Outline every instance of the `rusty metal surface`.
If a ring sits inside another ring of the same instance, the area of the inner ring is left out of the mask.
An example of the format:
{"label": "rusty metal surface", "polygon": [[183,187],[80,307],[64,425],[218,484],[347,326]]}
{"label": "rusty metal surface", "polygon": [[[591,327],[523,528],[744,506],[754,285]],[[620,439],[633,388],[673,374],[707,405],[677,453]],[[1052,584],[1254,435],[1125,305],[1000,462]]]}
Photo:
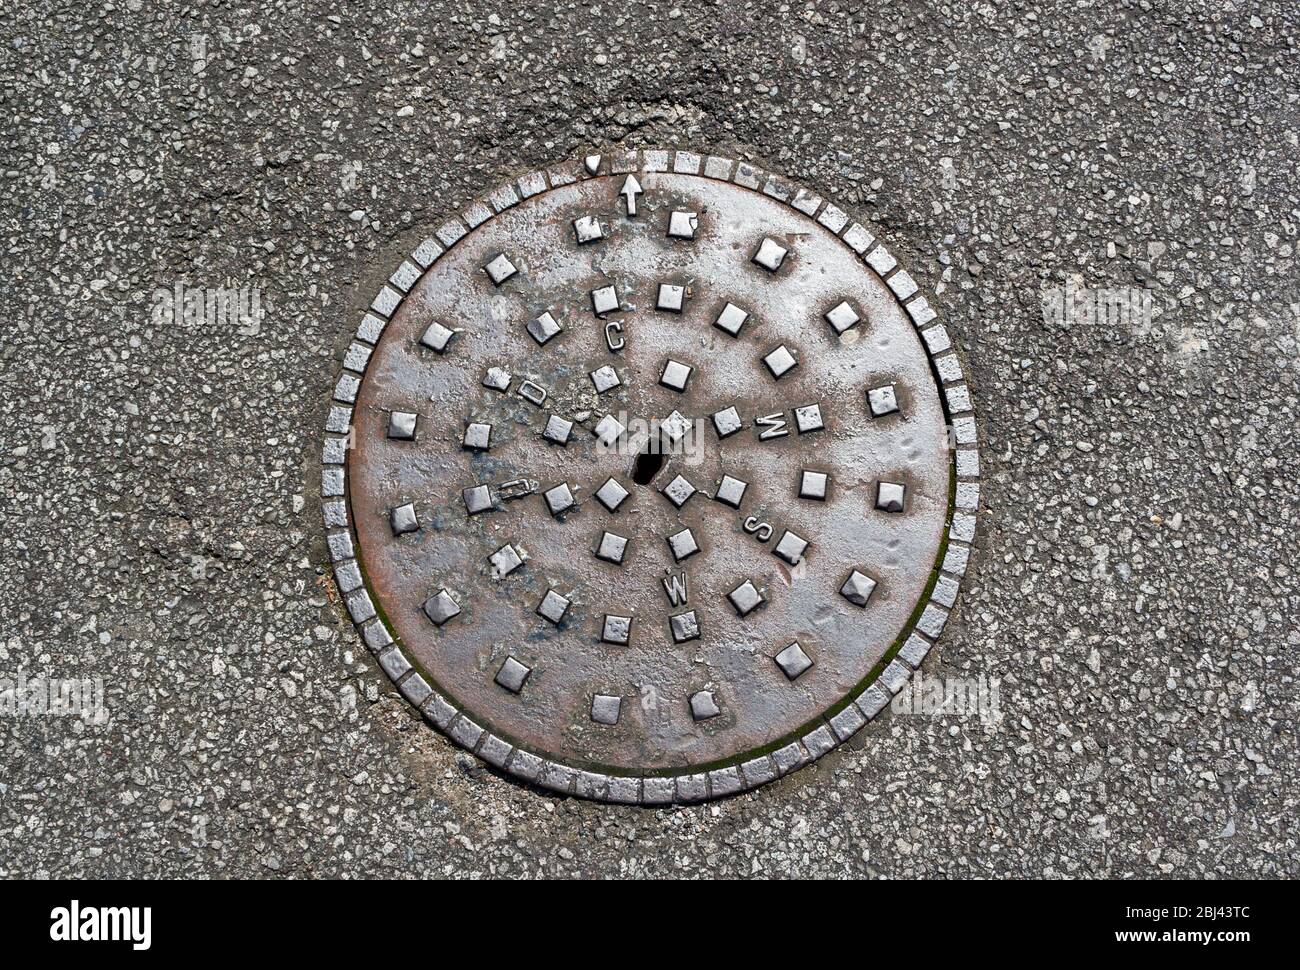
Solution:
{"label": "rusty metal surface", "polygon": [[[741,760],[806,726],[855,690],[903,631],[934,570],[949,510],[950,470],[944,412],[925,349],[894,294],[842,239],[791,206],[731,183],[682,174],[639,172],[632,217],[625,174],[602,174],[533,195],[473,229],[426,272],[402,303],[375,349],[356,401],[347,475],[357,552],[371,595],[417,670],[480,725],[534,753],[568,765],[616,774],[669,772]],[[674,411],[702,422],[696,449],[669,458],[648,485],[633,481],[638,440],[603,448],[594,430],[602,418],[661,420]],[[601,640],[606,614],[633,618],[626,646]],[[873,418],[867,391],[893,385],[899,410]],[[676,643],[669,618],[691,609],[698,620],[699,638]],[[714,497],[725,474],[748,483],[739,510]],[[864,607],[840,591],[855,570],[876,582]],[[444,589],[460,612],[437,626],[423,606]],[[786,529],[808,542],[797,566],[773,552]],[[750,313],[737,336],[713,324],[728,301]],[[840,335],[824,315],[846,300],[863,319]],[[594,494],[611,476],[631,493],[613,513]],[[679,474],[699,490],[679,508],[660,491]],[[554,516],[542,493],[566,482],[576,505]],[[551,589],[571,601],[557,625],[537,612]],[[562,330],[541,345],[525,326],[548,311]],[[799,434],[794,409],[817,403],[825,427]],[[700,550],[677,564],[667,538],[687,529]],[[727,595],[748,581],[765,602],[746,614]],[[877,508],[880,482],[904,486],[902,511]],[[393,411],[417,415],[413,440],[389,437]],[[763,358],[783,345],[798,361],[777,380]],[[829,476],[824,499],[800,496],[804,470]],[[656,308],[661,283],[684,288],[681,313]],[[660,382],[670,359],[692,368],[683,392]],[[741,430],[721,439],[710,416],[734,405]],[[462,491],[487,484],[493,507],[471,515]],[[503,577],[489,558],[508,543],[524,562]],[[620,564],[597,556],[606,532],[627,540]],[[434,321],[454,331],[440,354],[420,341]],[[621,306],[599,317],[592,292],[613,284]],[[552,414],[573,424],[566,445],[543,437]],[[758,417],[780,414],[789,433],[763,441]],[[487,450],[465,447],[468,424],[491,425]],[[395,535],[393,511],[410,503],[419,528]],[[663,580],[684,574],[688,602],[672,605]],[[766,239],[789,251],[774,271],[761,264]],[[613,366],[621,383],[599,394],[591,372]],[[602,237],[581,243],[575,222],[597,218]],[[516,271],[498,285],[488,267],[503,254]],[[789,662],[802,652],[813,664],[792,677],[775,658]],[[510,374],[507,391],[484,386],[491,367]],[[519,394],[525,380],[548,393],[540,407]],[[673,212],[695,213],[693,238],[672,238],[692,224]]]}

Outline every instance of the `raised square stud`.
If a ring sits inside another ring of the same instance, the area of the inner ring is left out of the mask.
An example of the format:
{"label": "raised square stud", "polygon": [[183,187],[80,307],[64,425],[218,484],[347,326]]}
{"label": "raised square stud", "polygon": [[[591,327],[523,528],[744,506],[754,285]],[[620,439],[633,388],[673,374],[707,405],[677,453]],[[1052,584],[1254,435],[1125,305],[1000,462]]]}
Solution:
{"label": "raised square stud", "polygon": [[724,475],[715,494],[716,500],[737,509],[740,508],[747,486],[746,482],[728,475]]}
{"label": "raised square stud", "polygon": [[512,657],[508,657],[498,671],[494,679],[497,684],[510,692],[518,694],[523,687],[531,672],[531,668],[521,663]]}
{"label": "raised square stud", "polygon": [[593,433],[597,438],[601,445],[605,447],[611,447],[622,436],[626,429],[618,420],[611,415],[606,415],[600,419],[593,429]]}
{"label": "raised square stud", "polygon": [[440,627],[452,618],[460,613],[460,607],[456,601],[444,587],[439,592],[427,599],[423,605],[423,611],[426,615],[435,625]]}
{"label": "raised square stud", "polygon": [[665,364],[659,383],[672,390],[680,392],[684,391],[693,370],[692,366],[670,359]]}
{"label": "raised square stud", "polygon": [[592,721],[599,724],[608,725],[613,725],[618,722],[621,708],[621,698],[616,696],[596,694],[593,698],[590,715]]}
{"label": "raised square stud", "polygon": [[829,476],[825,473],[803,470],[801,474],[799,493],[800,498],[815,500],[825,500],[827,493]]}
{"label": "raised square stud", "polygon": [[463,447],[476,450],[486,450],[490,449],[491,424],[472,422],[467,425],[463,438]]}
{"label": "raised square stud", "polygon": [[595,492],[595,498],[611,512],[615,512],[631,493],[615,479],[611,477]]}
{"label": "raised square stud", "polygon": [[794,411],[795,422],[797,431],[801,434],[805,434],[823,429],[824,425],[819,405],[814,404],[805,406],[797,407]]}
{"label": "raised square stud", "polygon": [[776,655],[774,660],[788,678],[793,681],[813,666],[813,662],[797,641],[790,644]]}
{"label": "raised square stud", "polygon": [[763,358],[763,362],[772,374],[778,380],[797,365],[797,360],[788,348],[783,344],[770,352]]}
{"label": "raised square stud", "polygon": [[603,231],[598,218],[594,216],[583,216],[572,221],[576,242],[580,245],[603,239]]}
{"label": "raised square stud", "polygon": [[874,419],[899,411],[894,384],[890,384],[871,389],[867,392],[869,409]]}
{"label": "raised square stud", "polygon": [[417,420],[417,415],[410,412],[392,411],[390,417],[387,434],[388,438],[396,440],[413,440],[416,434]]}
{"label": "raised square stud", "polygon": [[463,500],[469,515],[474,515],[487,511],[493,507],[493,502],[488,484],[481,484],[463,489],[462,494]]}
{"label": "raised square stud", "polygon": [[767,601],[752,582],[747,579],[726,595],[739,615],[743,617]]}
{"label": "raised square stud", "polygon": [[698,216],[696,212],[675,210],[670,213],[667,235],[672,238],[687,239],[694,239],[698,226]]}
{"label": "raised square stud", "polygon": [[630,631],[633,618],[619,615],[606,614],[603,620],[601,638],[603,642],[616,645],[628,645],[630,638]]}
{"label": "raised square stud", "polygon": [[668,544],[676,562],[680,562],[700,551],[691,529],[688,528],[667,537]]}
{"label": "raised square stud", "polygon": [[595,552],[596,557],[615,564],[622,564],[628,540],[624,537],[605,531],[602,536]]}
{"label": "raised square stud", "polygon": [[681,508],[696,492],[695,487],[685,478],[679,474],[665,486],[662,492],[677,508]]}
{"label": "raised square stud", "polygon": [[510,373],[502,368],[494,366],[488,368],[481,381],[481,385],[486,388],[500,392],[506,392],[509,388],[512,377]]}
{"label": "raised square stud", "polygon": [[604,365],[591,372],[589,376],[598,395],[620,385],[621,380],[615,368],[609,365]]}
{"label": "raised square stud", "polygon": [[659,423],[660,431],[674,444],[681,440],[691,429],[691,421],[675,409]]}
{"label": "raised square stud", "polygon": [[536,610],[537,614],[554,624],[559,624],[563,618],[570,604],[570,600],[562,595],[552,588],[545,595]]}
{"label": "raised square stud", "polygon": [[895,513],[904,511],[905,488],[903,484],[878,481],[876,508],[883,511]]}
{"label": "raised square stud", "polygon": [[764,239],[752,257],[752,261],[770,272],[774,272],[779,269],[788,253],[787,249],[769,237]]}
{"label": "raised square stud", "polygon": [[542,436],[547,440],[562,446],[567,445],[574,423],[555,414],[550,414]]}
{"label": "raised square stud", "polygon": [[749,316],[748,312],[729,302],[723,307],[713,325],[734,337],[738,335]]}
{"label": "raised square stud", "polygon": [[736,406],[730,406],[713,414],[712,419],[719,438],[723,439],[741,430],[742,422]]}
{"label": "raised square stud", "polygon": [[659,285],[656,303],[657,309],[670,312],[681,312],[685,297],[685,286],[674,284],[663,283]]}
{"label": "raised square stud", "polygon": [[540,346],[544,345],[563,330],[561,326],[550,311],[546,311],[534,319],[528,322],[525,329],[535,342]]}
{"label": "raised square stud", "polygon": [[573,507],[575,503],[572,493],[567,483],[561,483],[543,493],[543,497],[548,509],[553,516],[558,516]]}
{"label": "raised square stud", "polygon": [[489,558],[492,569],[493,578],[498,579],[505,577],[523,565],[523,560],[516,549],[509,543],[498,548]]}
{"label": "raised square stud", "polygon": [[855,569],[851,571],[850,575],[841,588],[840,593],[850,602],[860,607],[865,607],[876,586],[876,581]]}
{"label": "raised square stud", "polygon": [[421,345],[442,354],[456,332],[435,321],[426,328],[420,340]]}
{"label": "raised square stud", "polygon": [[825,318],[837,334],[842,334],[860,322],[861,317],[848,302],[842,302],[825,314]]}
{"label": "raised square stud", "polygon": [[615,285],[608,285],[591,291],[591,300],[594,313],[599,316],[620,310],[620,302]]}
{"label": "raised square stud", "polygon": [[670,627],[674,643],[682,643],[699,638],[700,630],[695,612],[691,610],[670,617]]}
{"label": "raised square stud", "polygon": [[517,272],[516,267],[505,254],[501,252],[483,267],[489,277],[495,285],[500,286]]}
{"label": "raised square stud", "polygon": [[798,565],[808,545],[808,541],[786,529],[773,549],[773,554],[790,565]]}
{"label": "raised square stud", "polygon": [[693,719],[700,722],[720,715],[720,710],[711,691],[700,691],[690,696],[689,703]]}
{"label": "raised square stud", "polygon": [[390,524],[393,535],[397,536],[418,531],[420,527],[415,507],[412,502],[390,509]]}

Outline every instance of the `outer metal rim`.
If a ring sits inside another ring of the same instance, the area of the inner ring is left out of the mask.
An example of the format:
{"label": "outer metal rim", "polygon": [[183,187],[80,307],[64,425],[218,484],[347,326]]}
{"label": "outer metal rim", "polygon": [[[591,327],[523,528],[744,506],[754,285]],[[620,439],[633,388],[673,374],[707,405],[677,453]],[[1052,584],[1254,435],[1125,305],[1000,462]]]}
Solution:
{"label": "outer metal rim", "polygon": [[[920,665],[946,623],[968,563],[974,537],[980,490],[977,428],[963,366],[944,327],[915,282],[874,235],[832,202],[744,162],[690,152],[660,149],[591,156],[526,174],[503,186],[443,224],[410,254],[372,301],[346,354],[325,424],[321,486],[323,518],[337,587],[363,640],[404,697],[445,734],[483,760],[522,779],[565,794],[618,803],[651,805],[697,802],[754,788],[818,759],[850,737],[880,713]],[[783,202],[815,220],[876,271],[912,320],[929,355],[949,423],[953,447],[952,490],[945,546],[934,574],[928,601],[919,602],[914,618],[882,660],[883,670],[796,736],[752,757],[709,770],[646,776],[598,774],[532,753],[488,732],[431,687],[411,663],[376,610],[355,557],[345,470],[353,406],[372,350],[407,293],[433,264],[469,231],[523,200],[551,188],[613,173],[666,171],[727,181]]]}

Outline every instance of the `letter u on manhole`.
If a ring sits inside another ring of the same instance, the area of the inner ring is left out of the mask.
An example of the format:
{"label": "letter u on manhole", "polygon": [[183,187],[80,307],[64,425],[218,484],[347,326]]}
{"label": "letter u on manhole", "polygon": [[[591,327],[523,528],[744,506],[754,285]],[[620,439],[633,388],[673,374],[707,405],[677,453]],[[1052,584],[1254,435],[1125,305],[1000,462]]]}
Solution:
{"label": "letter u on manhole", "polygon": [[691,802],[750,789],[819,758],[880,712],[940,635],[966,569],[979,495],[975,421],[961,363],[919,287],[867,228],[821,197],[745,164],[684,151],[644,151],[584,159],[522,176],[443,224],[398,267],[365,314],[345,360],[327,420],[322,485],[325,522],[338,588],[365,642],[408,701],[451,738],[497,768],[561,792],[625,803]]}

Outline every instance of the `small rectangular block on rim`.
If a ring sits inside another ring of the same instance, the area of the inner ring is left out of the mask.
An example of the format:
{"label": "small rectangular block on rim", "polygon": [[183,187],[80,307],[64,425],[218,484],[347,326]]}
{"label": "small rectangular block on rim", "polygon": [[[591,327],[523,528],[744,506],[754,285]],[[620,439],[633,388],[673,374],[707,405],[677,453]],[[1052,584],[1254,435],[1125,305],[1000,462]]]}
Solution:
{"label": "small rectangular block on rim", "polygon": [[705,162],[704,173],[706,177],[718,180],[729,180],[733,164],[731,159],[711,155]]}
{"label": "small rectangular block on rim", "polygon": [[360,384],[358,378],[348,374],[343,374],[337,381],[334,392],[334,399],[344,403],[354,403]]}
{"label": "small rectangular block on rim", "polygon": [[387,323],[384,319],[368,312],[357,330],[357,338],[372,345],[377,343]]}
{"label": "small rectangular block on rim", "polygon": [[932,644],[918,633],[912,633],[900,649],[897,657],[914,669],[918,669],[931,648]]}
{"label": "small rectangular block on rim", "polygon": [[931,602],[926,607],[915,627],[931,639],[937,639],[941,634],[948,617],[948,611]]}
{"label": "small rectangular block on rim", "polygon": [[648,150],[643,153],[643,169],[647,172],[664,172],[668,171],[669,165],[669,152],[665,150]]}
{"label": "small rectangular block on rim", "polygon": [[698,175],[701,169],[702,157],[696,153],[684,151],[678,151],[675,156],[673,168],[674,172],[681,174]]}
{"label": "small rectangular block on rim", "polygon": [[897,693],[907,681],[910,675],[907,666],[897,659],[893,659],[881,674],[877,683],[882,686],[892,695]]}
{"label": "small rectangular block on rim", "polygon": [[333,406],[328,414],[325,427],[326,431],[339,434],[347,433],[350,428],[351,422],[352,408]]}
{"label": "small rectangular block on rim", "polygon": [[511,772],[530,781],[536,781],[541,773],[544,764],[541,758],[529,752],[517,749],[508,767]]}
{"label": "small rectangular block on rim", "polygon": [[769,177],[762,189],[763,193],[768,196],[782,202],[788,202],[790,198],[790,188],[778,180],[774,177]]}
{"label": "small rectangular block on rim", "polygon": [[795,209],[811,217],[815,215],[822,202],[821,197],[809,192],[801,187],[796,193],[794,198],[790,204]]}
{"label": "small rectangular block on rim", "polygon": [[974,515],[954,513],[950,529],[950,536],[955,539],[967,543],[973,543],[976,529],[976,520]]}
{"label": "small rectangular block on rim", "polygon": [[610,777],[604,774],[585,771],[579,771],[576,776],[575,783],[575,794],[585,798],[596,800],[604,800],[609,790]]}
{"label": "small rectangular block on rim", "polygon": [[376,296],[371,305],[371,310],[383,317],[391,318],[402,300],[402,294],[392,287],[385,285]]}
{"label": "small rectangular block on rim", "polygon": [[934,358],[935,367],[944,383],[955,382],[963,380],[963,374],[958,356],[954,352],[944,356]]}
{"label": "small rectangular block on rim", "polygon": [[477,753],[479,757],[499,768],[504,768],[514,747],[510,743],[490,733],[484,740]]}
{"label": "small rectangular block on rim", "polygon": [[958,444],[963,445],[974,445],[977,441],[977,434],[975,420],[973,416],[956,417],[952,422],[953,432]]}
{"label": "small rectangular block on rim", "polygon": [[441,696],[435,693],[422,707],[423,714],[440,729],[445,730],[457,714],[457,710]]}
{"label": "small rectangular block on rim", "polygon": [[[322,449],[322,463],[326,465],[342,465],[346,457],[348,438],[341,438],[327,437],[324,441]],[[346,518],[342,524],[346,525]]]}
{"label": "small rectangular block on rim", "polygon": [[355,341],[350,344],[343,361],[344,368],[358,373],[364,373],[373,349],[360,341]]}
{"label": "small rectangular block on rim", "polygon": [[980,489],[979,483],[967,482],[958,482],[956,489],[955,506],[960,509],[967,511],[974,511],[978,509]]}
{"label": "small rectangular block on rim", "polygon": [[390,679],[396,682],[412,669],[411,664],[397,647],[393,646],[381,652],[376,658],[381,668]]}
{"label": "small rectangular block on rim", "polygon": [[978,451],[974,449],[958,449],[955,453],[955,464],[958,477],[967,478],[977,478],[980,473],[980,464]]}
{"label": "small rectangular block on rim", "polygon": [[348,523],[346,503],[342,501],[331,501],[322,503],[322,513],[325,527],[346,527]]}
{"label": "small rectangular block on rim", "polygon": [[545,172],[538,170],[526,174],[518,180],[519,192],[524,199],[545,191],[547,187]]}
{"label": "small rectangular block on rim", "polygon": [[636,172],[639,167],[638,153],[634,150],[630,150],[619,153],[610,159],[610,174],[626,174]]}
{"label": "small rectangular block on rim", "polygon": [[762,756],[744,763],[740,767],[747,788],[752,788],[773,780],[777,775],[771,760],[768,756]]}
{"label": "small rectangular block on rim", "polygon": [[828,203],[816,221],[833,233],[837,235],[845,228],[849,221],[848,215],[834,204]]}
{"label": "small rectangular block on rim", "polygon": [[812,760],[817,760],[836,747],[837,742],[831,730],[827,726],[823,725],[810,732],[801,739]]}
{"label": "small rectangular block on rim", "polygon": [[444,247],[451,247],[466,235],[468,230],[457,218],[445,223],[435,231],[435,235]]}
{"label": "small rectangular block on rim", "polygon": [[607,796],[609,801],[625,804],[637,804],[640,800],[640,779],[614,776],[610,778]]}
{"label": "small rectangular block on rim", "polygon": [[488,199],[495,212],[499,213],[515,205],[520,201],[519,196],[514,186],[506,184],[499,187]]}
{"label": "small rectangular block on rim", "polygon": [[330,552],[331,560],[337,563],[354,558],[353,546],[350,533],[345,529],[328,534],[327,539],[327,544]]}
{"label": "small rectangular block on rim", "polygon": [[476,228],[489,220],[494,214],[489,205],[481,201],[476,201],[461,213],[461,218],[470,229]]}
{"label": "small rectangular block on rim", "polygon": [[378,653],[394,642],[386,626],[379,620],[364,626],[361,630],[363,639],[368,649],[373,653]]}
{"label": "small rectangular block on rim", "polygon": [[806,763],[810,759],[799,743],[795,741],[775,751],[771,756],[779,775],[785,775]]}
{"label": "small rectangular block on rim", "polygon": [[738,769],[734,766],[713,770],[709,775],[711,790],[714,798],[737,793],[744,789],[744,782]]}
{"label": "small rectangular block on rim", "polygon": [[967,412],[971,410],[971,402],[969,392],[965,384],[945,387],[945,394],[950,412]]}
{"label": "small rectangular block on rim", "polygon": [[884,277],[897,267],[897,261],[882,244],[866,255],[865,260],[879,275]]}
{"label": "small rectangular block on rim", "polygon": [[851,737],[865,725],[866,721],[861,712],[853,705],[849,705],[830,720],[830,726],[841,742]]}
{"label": "small rectangular block on rim", "polygon": [[955,605],[958,589],[958,583],[953,578],[946,576],[940,576],[936,583],[933,591],[932,598],[950,609]]}
{"label": "small rectangular block on rim", "polygon": [[929,304],[925,297],[919,297],[906,304],[906,308],[913,321],[915,327],[920,328],[937,318],[937,314]]}
{"label": "small rectangular block on rim", "polygon": [[409,703],[418,708],[432,693],[432,688],[417,672],[405,680],[399,685],[399,690]]}
{"label": "small rectangular block on rim", "polygon": [[677,776],[674,780],[676,789],[676,801],[683,803],[691,803],[703,801],[708,797],[707,775],[702,773]]}
{"label": "small rectangular block on rim", "polygon": [[575,770],[559,764],[552,762],[546,765],[537,780],[543,786],[563,794],[568,794],[572,793],[577,774]]}
{"label": "small rectangular block on rim", "polygon": [[391,275],[389,281],[392,286],[404,294],[409,293],[410,289],[418,280],[421,274],[421,269],[407,259]]}
{"label": "small rectangular block on rim", "polygon": [[952,346],[950,338],[944,326],[940,324],[921,331],[921,335],[927,346],[929,352],[932,356],[949,350]]}
{"label": "small rectangular block on rim", "polygon": [[471,750],[477,745],[484,732],[481,726],[462,714],[455,722],[448,733],[456,741]]}
{"label": "small rectangular block on rim", "polygon": [[360,588],[345,596],[345,605],[355,624],[360,624],[375,617],[376,611],[367,591]]}
{"label": "small rectangular block on rim", "polygon": [[860,712],[868,721],[874,719],[890,701],[890,695],[878,686],[874,684],[861,694],[855,703]]}
{"label": "small rectangular block on rim", "polygon": [[343,470],[339,468],[327,468],[322,471],[322,478],[321,491],[322,497],[341,497],[344,493],[344,485]]}
{"label": "small rectangular block on rim", "polygon": [[670,804],[675,796],[675,786],[672,778],[645,778],[643,782],[643,789],[641,800],[643,804],[654,805]]}
{"label": "small rectangular block on rim", "polygon": [[745,162],[738,162],[732,180],[736,184],[752,189],[758,189],[764,174],[761,170]]}
{"label": "small rectangular block on rim", "polygon": [[950,542],[947,548],[942,566],[942,570],[957,576],[963,576],[968,566],[970,550],[968,546]]}
{"label": "small rectangular block on rim", "polygon": [[887,284],[899,300],[906,300],[917,292],[919,288],[914,279],[906,270],[900,270],[888,278]]}
{"label": "small rectangular block on rim", "polygon": [[444,250],[432,238],[423,240],[411,254],[411,260],[422,269],[427,270],[442,255]]}
{"label": "small rectangular block on rim", "polygon": [[873,234],[860,224],[854,222],[843,235],[844,242],[859,255],[863,254],[875,240]]}

